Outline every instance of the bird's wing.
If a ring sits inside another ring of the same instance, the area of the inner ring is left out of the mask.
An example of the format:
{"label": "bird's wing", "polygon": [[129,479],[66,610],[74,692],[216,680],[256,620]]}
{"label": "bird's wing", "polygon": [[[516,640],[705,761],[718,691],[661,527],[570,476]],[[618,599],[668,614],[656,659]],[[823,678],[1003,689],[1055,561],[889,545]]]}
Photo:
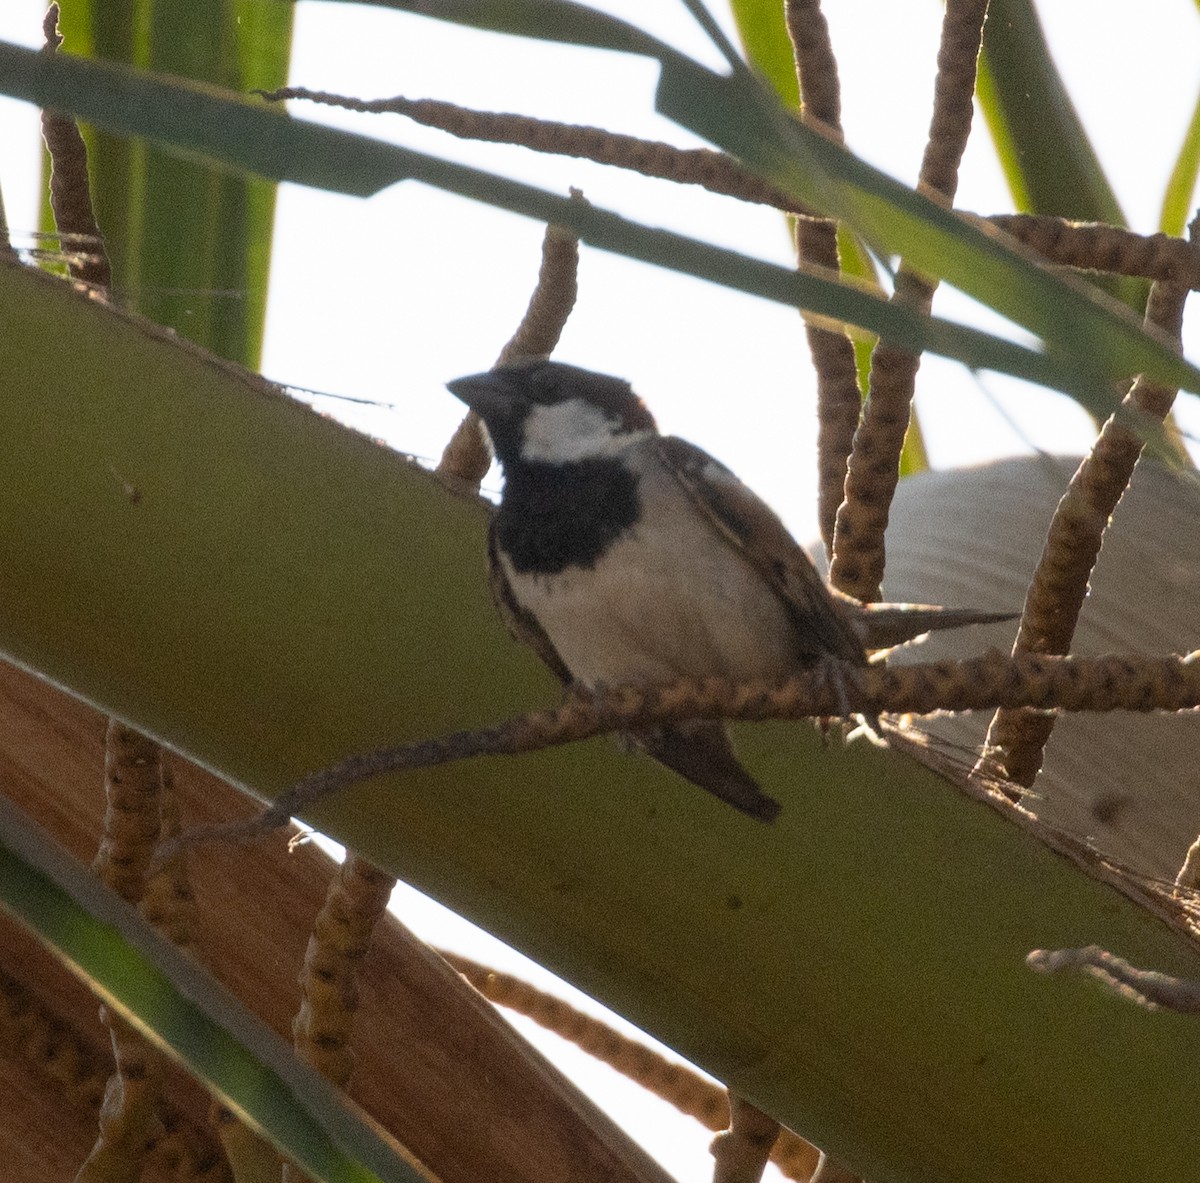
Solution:
{"label": "bird's wing", "polygon": [[867,662],[863,642],[855,628],[848,606],[844,607],[829,590],[804,550],[791,536],[775,513],[731,472],[704,451],[678,437],[661,437],[654,442],[660,459],[720,537],[746,559],[778,594],[794,621],[800,662],[815,662],[827,654],[858,663]]}
{"label": "bird's wing", "polygon": [[499,561],[496,534],[496,519],[494,514],[488,530],[488,561],[489,587],[496,607],[508,630],[515,640],[530,647],[564,685],[571,685],[574,679],[547,635],[534,616],[519,603]]}

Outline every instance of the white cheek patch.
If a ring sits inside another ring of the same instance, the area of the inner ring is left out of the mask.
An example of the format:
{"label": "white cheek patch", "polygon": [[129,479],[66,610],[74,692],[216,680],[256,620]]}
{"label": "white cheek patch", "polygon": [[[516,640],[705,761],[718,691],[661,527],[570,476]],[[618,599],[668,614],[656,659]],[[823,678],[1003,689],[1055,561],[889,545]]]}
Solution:
{"label": "white cheek patch", "polygon": [[592,457],[615,456],[650,433],[643,431],[623,431],[620,425],[598,408],[580,398],[550,405],[535,404],[525,419],[522,459],[553,463],[568,463]]}

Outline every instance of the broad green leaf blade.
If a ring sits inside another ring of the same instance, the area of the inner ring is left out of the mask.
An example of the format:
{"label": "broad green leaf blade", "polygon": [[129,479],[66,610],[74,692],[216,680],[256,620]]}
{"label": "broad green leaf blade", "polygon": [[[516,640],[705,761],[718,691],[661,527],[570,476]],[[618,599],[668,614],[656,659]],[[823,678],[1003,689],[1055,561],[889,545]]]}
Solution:
{"label": "broad green leaf blade", "polygon": [[1118,202],[1050,54],[1032,0],[990,0],[979,73],[979,100],[1018,210],[1053,215],[1081,221],[1100,221],[1122,226],[1126,224]]}
{"label": "broad green leaf blade", "polygon": [[1200,168],[1200,97],[1198,97],[1182,144],[1165,191],[1160,219],[1160,231],[1175,236],[1183,236],[1193,213],[1193,197]]}
{"label": "broad green leaf blade", "polygon": [[783,101],[792,109],[800,106],[800,93],[793,50],[787,32],[784,16],[784,5],[773,0],[730,0],[730,6],[746,57],[771,85]]}
{"label": "broad green leaf blade", "polygon": [[[212,171],[211,167],[166,151],[154,144],[101,133],[88,136],[96,213],[113,262],[115,282],[125,305],[232,359],[255,368],[261,353],[275,196],[274,186],[251,176]],[[286,82],[294,5],[282,0],[121,0],[116,4],[86,2],[68,6],[61,24],[66,49],[241,91],[253,88],[271,89]]]}
{"label": "broad green leaf blade", "polygon": [[1015,130],[1004,116],[999,91],[993,76],[990,59],[986,52],[981,54],[977,62],[976,95],[1016,211],[1031,212],[1035,209],[1034,199],[1023,168]]}
{"label": "broad green leaf blade", "polygon": [[[1196,949],[1159,919],[895,751],[823,745],[812,727],[780,724],[738,728],[740,752],[785,811],[775,826],[757,825],[655,766],[601,741],[514,759],[481,760],[365,784],[326,804],[309,820],[539,959],[713,1072],[738,1092],[877,1180],[893,1183],[1126,1183],[1187,1178],[1194,1163],[1195,1081],[1200,1025],[1178,1016],[1144,1014],[1083,979],[1042,979],[1023,964],[1029,949],[1097,942],[1146,967],[1200,976]],[[487,723],[557,699],[554,678],[504,634],[484,586],[485,506],[453,497],[428,473],[301,406],[261,389],[27,269],[1,268],[0,434],[8,449],[0,480],[0,650],[266,797],[349,752]],[[138,487],[134,505],[108,465]]]}
{"label": "broad green leaf blade", "polygon": [[[132,246],[137,254],[135,307],[223,355],[256,369],[261,353],[276,188],[255,177],[225,173],[146,144],[144,165],[135,182],[141,193],[140,236]],[[293,5],[280,0],[142,0],[149,8],[148,54],[135,63],[153,71],[211,83],[232,90],[267,89],[286,84]]]}
{"label": "broad green leaf blade", "polygon": [[101,63],[60,56],[52,59],[0,42],[0,89],[32,101],[76,111],[99,125],[148,136],[264,176],[366,196],[398,180],[413,178],[522,214],[570,227],[587,243],[867,329],[912,348],[945,354],[976,368],[994,369],[1069,392],[1079,382],[1076,365],[947,321],[920,317],[883,299],[877,292],[780,267],[662,230],[651,229],[612,214],[498,176],[340,130],[290,118],[275,108],[183,81],[160,78]]}
{"label": "broad green leaf blade", "polygon": [[0,794],[0,907],[33,931],[76,974],[129,1022],[216,1092],[231,1108],[315,1178],[326,1183],[427,1183],[427,1179],[350,1110],[336,1089],[292,1054],[291,1049],[202,968],[150,927],[143,918]]}

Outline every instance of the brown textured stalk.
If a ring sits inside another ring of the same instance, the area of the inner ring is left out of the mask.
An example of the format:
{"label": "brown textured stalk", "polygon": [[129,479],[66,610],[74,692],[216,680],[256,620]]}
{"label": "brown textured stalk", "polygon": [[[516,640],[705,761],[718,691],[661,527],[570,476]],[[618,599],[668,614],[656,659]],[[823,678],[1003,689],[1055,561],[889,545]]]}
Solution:
{"label": "brown textured stalk", "polygon": [[[42,115],[42,133],[51,162],[50,201],[58,233],[67,241],[82,241],[91,244],[87,252],[68,255],[68,269],[72,278],[89,285],[105,295],[110,291],[112,282],[111,268],[95,217],[91,197],[86,146],[73,117],[46,109]],[[54,54],[63,41],[57,27],[60,6],[55,3],[50,5],[43,22],[44,53]]]}
{"label": "brown textured stalk", "polygon": [[[184,853],[180,851],[153,864],[138,905],[139,911],[146,920],[177,946],[186,948],[192,944],[197,932],[199,912]],[[168,1100],[160,1096],[155,1112],[155,1124],[162,1127],[147,1144],[147,1163],[161,1160],[178,1179],[226,1180],[232,1178],[230,1168],[210,1132],[175,1120]],[[182,831],[180,808],[171,764],[160,754],[159,843],[178,839]],[[253,1140],[278,1162],[278,1154],[262,1139],[244,1127],[244,1140]],[[231,1117],[231,1121],[241,1127],[240,1120]]]}
{"label": "brown textured stalk", "polygon": [[439,474],[450,477],[470,488],[478,489],[491,464],[491,454],[480,417],[473,411],[468,411],[455,430],[444,450],[436,469]]}
{"label": "brown textured stalk", "polygon": [[[643,173],[656,178],[699,185],[715,193],[758,204],[764,204],[820,222],[825,220],[746,170],[735,159],[711,150],[686,150],[596,128],[557,123],[519,115],[482,112],[439,101],[406,99],[362,100],[298,87],[262,93],[269,100],[299,98],[358,111],[397,113],[463,138],[514,144],[542,152],[570,155]],[[1047,215],[1003,214],[984,216],[971,214],[1007,233],[1054,264],[1087,270],[1108,271],[1151,279],[1179,279],[1200,288],[1200,263],[1183,240],[1164,234],[1141,235],[1125,229],[1097,223],[1078,223]],[[832,124],[826,113],[820,120]]]}
{"label": "brown textured stalk", "polygon": [[116,1068],[109,1078],[99,1116],[97,1142],[76,1177],[76,1183],[137,1183],[141,1176],[156,1125],[162,1080],[163,1059],[126,1023],[104,1007],[101,1018],[110,1029]]}
{"label": "brown textured stalk", "polygon": [[534,711],[498,725],[358,754],[298,781],[254,819],[192,828],[164,848],[164,855],[214,841],[252,841],[281,827],[336,791],[378,775],[429,767],[483,755],[512,755],[573,742],[605,733],[640,729],[650,723],[716,719],[751,720],[838,717],[843,711],[870,716],[1023,706],[1076,711],[1181,711],[1200,707],[1200,651],[1185,657],[1148,658],[1126,654],[1092,658],[1005,654],[993,649],[979,658],[891,667],[854,665],[830,659],[781,683],[733,683],[719,678],[687,679],[659,687],[621,686],[570,697],[556,709]]}
{"label": "brown textured stalk", "polygon": [[162,787],[162,753],[158,744],[115,719],[108,722],[105,743],[105,792],[107,805],[101,841],[92,868],[107,885],[135,906],[141,901],[146,885],[146,878],[160,833],[160,795]]}
{"label": "brown textured stalk", "polygon": [[1144,970],[1098,946],[1093,945],[1077,949],[1035,950],[1027,956],[1027,964],[1037,972],[1050,973],[1068,969],[1082,969],[1098,979],[1117,995],[1149,1010],[1163,1009],[1190,1015],[1200,1015],[1200,983],[1154,971]]}
{"label": "brown textured stalk", "polygon": [[91,1111],[98,1111],[103,1098],[108,1070],[96,1049],[59,1020],[39,999],[17,980],[0,969],[0,1044],[8,1058],[20,1059],[34,1067],[41,1076],[53,1081],[74,1104]]}
{"label": "brown textured stalk", "polygon": [[317,917],[309,941],[300,978],[303,1000],[292,1027],[296,1054],[341,1089],[348,1085],[354,1066],[354,1055],[348,1044],[359,1004],[358,966],[369,949],[372,931],[384,912],[397,880],[359,857],[351,854],[333,876],[325,902]]}
{"label": "brown textured stalk", "polygon": [[367,113],[395,113],[460,138],[517,145],[539,152],[569,156],[620,167],[653,178],[698,185],[712,192],[801,213],[808,213],[781,192],[741,167],[733,158],[709,149],[681,149],[669,144],[616,133],[597,127],[563,123],[516,114],[479,111],[436,100],[398,97],[378,100],[364,100],[296,87],[258,93],[268,100],[301,99]]}
{"label": "brown textured stalk", "polygon": [[729,1100],[731,1114],[729,1129],[717,1135],[710,1146],[715,1162],[712,1183],[759,1183],[781,1131],[779,1123],[730,1091]]}
{"label": "brown textured stalk", "polygon": [[[525,313],[516,331],[500,352],[496,364],[500,365],[526,357],[549,355],[556,346],[577,298],[578,239],[564,228],[549,224],[544,235],[541,264],[536,285]],[[446,447],[437,467],[439,473],[477,488],[490,466],[491,456],[481,421],[472,410],[465,416]],[[584,201],[581,191],[572,188],[570,197],[577,201]]]}
{"label": "brown textured stalk", "polygon": [[[564,1000],[543,991],[520,978],[488,967],[458,954],[441,951],[441,955],[489,1001],[523,1015],[570,1042],[713,1131],[723,1130],[730,1124],[730,1109],[727,1091],[686,1066],[668,1060],[650,1048],[619,1033],[600,1020],[577,1010]],[[786,1177],[806,1182],[816,1168],[819,1151],[788,1130],[782,1130],[770,1156]]]}
{"label": "brown textured stalk", "polygon": [[[548,225],[543,240],[542,259],[537,282],[526,311],[516,331],[498,354],[496,365],[513,363],[529,357],[549,356],[556,347],[578,297],[579,240],[568,230],[555,225]],[[573,188],[570,193],[572,201],[587,205],[582,192]]]}
{"label": "brown textured stalk", "polygon": [[934,100],[929,135],[921,166],[918,189],[949,206],[957,189],[959,168],[971,128],[977,64],[989,0],[947,0],[938,58]]}
{"label": "brown textured stalk", "polygon": [[[854,437],[845,475],[842,500],[836,510],[829,574],[831,585],[864,602],[879,601],[886,557],[885,534],[899,472],[899,461],[909,423],[919,356],[886,340],[880,340],[872,354],[868,395]],[[903,268],[898,273],[892,301],[927,315],[933,294],[931,284]]]}
{"label": "brown textured stalk", "polygon": [[[885,533],[899,472],[899,463],[910,416],[919,356],[882,340],[873,353],[869,391],[848,464],[844,500],[837,513],[829,578],[835,587],[864,601],[879,600],[886,559]],[[988,0],[946,0],[930,131],[920,171],[919,190],[950,206],[957,186],[958,167],[970,132],[976,69]],[[892,300],[925,315],[930,311],[935,284],[901,267]]]}
{"label": "brown textured stalk", "polygon": [[1082,223],[1051,216],[1025,214],[991,215],[985,221],[1014,238],[1052,263],[1077,269],[1180,283],[1193,290],[1200,286],[1200,255],[1187,240],[1161,233],[1143,235],[1103,223]]}
{"label": "brown textured stalk", "polygon": [[684,1065],[669,1061],[643,1044],[616,1031],[601,1020],[580,1011],[561,998],[541,990],[516,975],[505,973],[452,952],[438,951],[476,989],[491,1002],[525,1016],[581,1049],[714,1131],[725,1128],[730,1118],[726,1091]]}
{"label": "brown textured stalk", "polygon": [[[1105,423],[1089,456],[1081,463],[1055,511],[1041,555],[1029,586],[1013,653],[1067,654],[1109,521],[1130,480],[1143,447],[1142,439],[1115,415]],[[998,762],[1012,782],[1025,786],[1032,785],[1041,767],[1045,746],[1054,727],[1054,717],[1028,710],[1000,710],[990,725],[985,750],[991,762]],[[1151,288],[1144,321],[1178,342],[1188,287],[1173,281],[1157,281]],[[1177,391],[1138,377],[1123,401],[1123,409],[1135,409],[1163,421],[1170,409]]]}
{"label": "brown textured stalk", "polygon": [[[198,909],[184,857],[179,853],[158,863],[146,881],[138,906],[143,917],[174,944],[183,947],[191,945],[198,921]],[[181,832],[180,811],[170,764],[160,757],[159,820],[159,842],[165,842],[177,838]],[[139,736],[144,743],[151,743]]]}
{"label": "brown textured stalk", "polygon": [[[817,380],[818,454],[818,522],[827,553],[831,552],[837,508],[842,500],[847,463],[859,419],[861,400],[854,349],[846,333],[806,323],[806,335]],[[828,28],[818,0],[786,0],[785,21],[792,46],[802,100],[802,117],[806,122],[823,124],[836,138],[841,139],[839,80]],[[796,255],[801,265],[837,272],[839,268],[836,225],[833,221],[799,218],[795,226]]]}
{"label": "brown textured stalk", "polygon": [[[141,902],[161,828],[162,753],[158,744],[114,719],[108,721],[105,745],[105,788],[107,805],[101,842],[92,869],[109,887],[135,906]],[[156,1124],[162,1072],[162,1057],[121,1019],[102,1006],[101,1016],[110,1033],[115,1063],[100,1110],[97,1141],[77,1177],[78,1183],[134,1183],[140,1176]],[[180,856],[174,856],[154,877],[166,878]]]}
{"label": "brown textured stalk", "polygon": [[806,122],[819,122],[841,139],[840,104],[840,85],[827,22],[821,10],[820,0],[785,0],[784,8],[785,24],[792,45],[802,103],[802,116]]}
{"label": "brown textured stalk", "polygon": [[[846,333],[806,323],[805,332],[816,377],[818,434],[817,438],[818,476],[818,523],[827,554],[832,554],[837,511],[843,499],[848,460],[858,425],[862,404],[854,346]],[[802,266],[838,270],[837,233],[834,223],[799,219],[794,226],[797,256]]]}
{"label": "brown textured stalk", "polygon": [[[293,1041],[297,1056],[343,1090],[348,1086],[356,1060],[349,1043],[359,1005],[358,967],[370,946],[372,932],[386,908],[397,879],[352,853],[336,870],[310,936],[299,981],[302,991],[302,1004],[293,1024]],[[291,1163],[283,1163],[282,1183],[298,1183],[308,1177]]]}
{"label": "brown textured stalk", "polygon": [[[105,756],[106,808],[102,839],[92,867],[104,882],[137,907],[146,919],[179,945],[190,943],[196,920],[196,906],[181,851],[163,861],[149,873],[159,838],[177,838],[181,828],[172,777],[157,743],[111,718],[106,729]],[[164,1139],[161,1130],[167,1115],[162,1104],[162,1076],[165,1065],[162,1056],[124,1022],[102,1008],[102,1019],[110,1033],[115,1062],[100,1109],[98,1139],[77,1178],[88,1183],[139,1178],[151,1155],[172,1160],[182,1176],[226,1177],[210,1143],[188,1130]]]}

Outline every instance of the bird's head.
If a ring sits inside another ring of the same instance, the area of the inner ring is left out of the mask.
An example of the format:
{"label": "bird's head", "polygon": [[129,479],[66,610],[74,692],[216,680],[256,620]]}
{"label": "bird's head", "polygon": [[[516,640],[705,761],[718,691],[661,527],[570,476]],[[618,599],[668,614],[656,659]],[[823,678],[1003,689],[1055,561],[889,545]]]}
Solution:
{"label": "bird's head", "polygon": [[634,443],[658,432],[652,415],[626,381],[553,361],[537,360],[496,367],[491,371],[450,381],[446,387],[481,417],[487,428],[502,467],[523,461],[559,464],[616,455]]}

